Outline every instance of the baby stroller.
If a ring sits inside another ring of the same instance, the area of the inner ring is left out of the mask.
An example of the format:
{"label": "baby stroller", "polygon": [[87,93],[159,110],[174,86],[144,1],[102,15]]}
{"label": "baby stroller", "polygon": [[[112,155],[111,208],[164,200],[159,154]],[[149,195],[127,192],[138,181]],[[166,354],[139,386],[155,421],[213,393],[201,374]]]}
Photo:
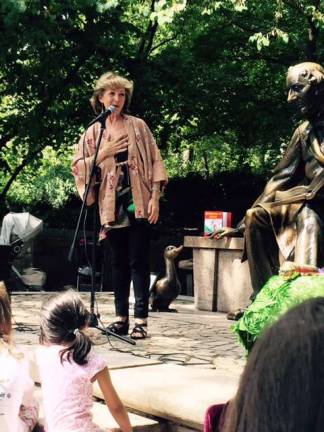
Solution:
{"label": "baby stroller", "polygon": [[5,281],[10,291],[16,288],[23,290],[41,290],[45,284],[46,278],[46,274],[38,269],[33,268],[33,258],[32,254],[33,244],[33,239],[40,233],[43,228],[43,221],[28,213],[8,213],[4,218],[2,223],[0,239],[0,279]]}

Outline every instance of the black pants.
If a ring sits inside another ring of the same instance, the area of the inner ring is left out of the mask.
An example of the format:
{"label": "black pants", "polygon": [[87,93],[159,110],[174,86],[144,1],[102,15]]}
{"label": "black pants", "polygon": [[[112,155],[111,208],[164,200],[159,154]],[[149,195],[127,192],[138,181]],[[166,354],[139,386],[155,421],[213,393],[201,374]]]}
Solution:
{"label": "black pants", "polygon": [[140,221],[133,220],[130,227],[112,229],[108,234],[107,240],[111,251],[111,262],[112,282],[115,298],[115,302],[116,316],[129,317],[129,305],[130,283],[132,279],[134,289],[135,303],[134,314],[135,318],[147,318],[148,314],[148,310],[150,279],[150,236],[151,232],[150,227],[147,221]]}

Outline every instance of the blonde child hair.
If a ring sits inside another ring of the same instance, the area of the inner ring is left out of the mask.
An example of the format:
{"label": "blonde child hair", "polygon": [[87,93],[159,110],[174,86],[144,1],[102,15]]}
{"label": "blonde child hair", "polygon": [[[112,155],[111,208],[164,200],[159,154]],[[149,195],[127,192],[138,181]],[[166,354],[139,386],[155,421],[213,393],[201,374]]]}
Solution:
{"label": "blonde child hair", "polygon": [[5,285],[3,281],[0,281],[0,353],[6,353],[18,359],[23,359],[24,355],[16,349],[12,342],[12,327],[11,308],[10,299]]}
{"label": "blonde child hair", "polygon": [[0,361],[3,367],[1,371],[3,381],[5,398],[0,401],[0,430],[9,430],[13,432],[31,432],[34,428],[37,422],[38,414],[38,404],[33,395],[34,383],[30,376],[28,359],[14,344],[12,338],[12,319],[10,298],[6,289],[4,282],[0,281]]}

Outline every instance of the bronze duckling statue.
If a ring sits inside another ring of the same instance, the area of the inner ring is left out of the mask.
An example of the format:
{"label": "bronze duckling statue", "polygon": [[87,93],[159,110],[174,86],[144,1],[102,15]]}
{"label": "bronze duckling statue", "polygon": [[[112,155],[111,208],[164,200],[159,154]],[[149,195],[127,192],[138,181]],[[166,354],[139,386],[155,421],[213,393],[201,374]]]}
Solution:
{"label": "bronze duckling statue", "polygon": [[165,276],[157,280],[151,289],[150,296],[150,303],[152,311],[176,311],[168,308],[170,304],[179,294],[181,289],[181,285],[178,277],[177,272],[174,261],[177,256],[179,255],[183,248],[182,245],[177,248],[177,247],[171,245],[166,247],[164,251],[165,269]]}

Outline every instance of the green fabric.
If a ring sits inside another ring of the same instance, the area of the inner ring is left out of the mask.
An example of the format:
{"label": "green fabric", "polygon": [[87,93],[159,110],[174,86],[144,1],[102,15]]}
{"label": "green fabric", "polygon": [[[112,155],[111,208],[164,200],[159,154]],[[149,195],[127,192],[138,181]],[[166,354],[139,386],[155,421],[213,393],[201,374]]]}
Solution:
{"label": "green fabric", "polygon": [[127,211],[131,213],[135,213],[135,207],[134,202],[132,202],[128,205],[127,210]]}
{"label": "green fabric", "polygon": [[253,302],[247,309],[241,319],[232,326],[233,331],[237,333],[240,341],[249,352],[255,341],[265,328],[275,321],[288,310],[308,299],[321,296],[324,296],[324,276],[299,276],[297,273],[294,278],[289,280],[285,280],[279,276],[274,276],[266,283]]}

